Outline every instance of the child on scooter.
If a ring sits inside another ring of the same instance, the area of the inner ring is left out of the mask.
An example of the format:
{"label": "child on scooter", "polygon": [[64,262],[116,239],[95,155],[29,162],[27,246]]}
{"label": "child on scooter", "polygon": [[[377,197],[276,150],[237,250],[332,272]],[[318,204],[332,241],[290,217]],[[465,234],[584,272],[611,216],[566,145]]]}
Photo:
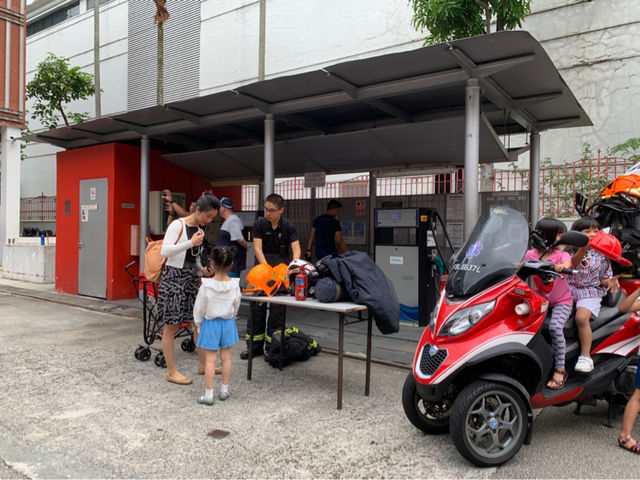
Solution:
{"label": "child on scooter", "polygon": [[[535,290],[547,298],[552,315],[549,327],[554,355],[554,371],[553,375],[546,385],[550,389],[558,390],[562,388],[567,380],[568,374],[565,368],[565,361],[566,343],[563,330],[565,324],[571,313],[573,301],[566,278],[555,277],[551,283],[550,287],[544,287],[536,276],[535,281]],[[565,224],[556,219],[545,217],[538,221],[534,229],[541,233],[546,246],[539,245],[535,248],[527,251],[524,257],[524,261],[531,260],[546,260],[554,263],[556,272],[571,268],[571,258],[569,254],[556,248],[546,254],[546,248],[559,239],[567,230]]]}
{"label": "child on scooter", "polygon": [[218,246],[213,249],[212,255],[214,278],[203,278],[194,304],[193,313],[195,324],[199,331],[197,346],[203,349],[205,354],[205,394],[197,399],[199,404],[214,405],[214,375],[218,348],[220,353],[222,365],[222,383],[219,393],[219,398],[223,401],[230,397],[229,386],[231,374],[231,347],[238,339],[238,335],[235,320],[240,304],[241,296],[238,278],[229,278],[228,273],[232,267],[233,259],[233,252],[230,247]]}
{"label": "child on scooter", "polygon": [[[579,271],[568,278],[569,287],[576,304],[575,322],[577,326],[581,349],[575,368],[577,372],[588,373],[593,370],[594,364],[590,355],[592,340],[592,333],[590,323],[591,318],[597,318],[600,310],[602,299],[608,290],[616,293],[619,289],[618,277],[613,277],[610,261],[603,255],[597,252],[588,245],[577,250],[572,257],[572,266]],[[581,232],[591,239],[601,230],[597,221],[589,217],[582,217],[572,224],[572,230]]]}
{"label": "child on scooter", "polygon": [[[640,411],[640,359],[639,359],[637,372],[635,382],[635,389],[625,408],[622,421],[621,430],[618,439],[619,446],[628,450],[636,454],[640,454],[640,443],[632,438],[632,430],[635,422]],[[621,302],[619,306],[619,310],[624,313],[635,311],[640,311],[640,300],[637,299],[640,295],[640,288],[639,288]]]}

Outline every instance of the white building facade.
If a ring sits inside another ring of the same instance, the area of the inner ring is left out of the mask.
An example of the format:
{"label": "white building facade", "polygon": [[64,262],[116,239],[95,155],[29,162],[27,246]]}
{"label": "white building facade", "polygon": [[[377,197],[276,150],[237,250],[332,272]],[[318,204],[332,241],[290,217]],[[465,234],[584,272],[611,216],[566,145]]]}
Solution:
{"label": "white building facade", "polygon": [[[166,5],[172,17],[165,23],[165,103],[212,93],[257,81],[262,75],[267,79],[301,72],[340,62],[417,48],[422,45],[424,36],[411,27],[412,10],[406,0],[168,0]],[[532,11],[522,26],[539,40],[593,122],[593,127],[555,130],[541,135],[541,158],[550,158],[554,164],[578,160],[584,143],[605,149],[640,134],[640,6],[637,0],[532,0]],[[155,5],[152,0],[101,0],[99,20],[99,55],[101,94],[101,115],[110,115],[156,104],[156,26],[154,22]],[[36,0],[28,4],[27,82],[35,75],[38,63],[50,52],[69,58],[71,64],[94,73],[94,0]],[[26,149],[27,157],[22,164],[21,196],[55,195],[55,154],[58,148],[43,144],[31,144]],[[95,100],[91,99],[69,105],[69,110],[96,113]],[[30,129],[36,131],[41,127],[30,119]],[[523,144],[527,139],[510,139],[512,144]]]}

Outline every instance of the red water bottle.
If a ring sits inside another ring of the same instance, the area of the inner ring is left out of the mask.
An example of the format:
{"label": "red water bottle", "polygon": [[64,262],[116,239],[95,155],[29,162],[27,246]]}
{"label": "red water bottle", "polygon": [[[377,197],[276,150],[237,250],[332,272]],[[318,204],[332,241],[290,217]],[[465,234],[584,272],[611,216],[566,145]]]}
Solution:
{"label": "red water bottle", "polygon": [[294,282],[295,280],[295,284],[294,295],[296,300],[301,301],[306,300],[307,296],[307,275],[303,273],[298,273],[295,277]]}

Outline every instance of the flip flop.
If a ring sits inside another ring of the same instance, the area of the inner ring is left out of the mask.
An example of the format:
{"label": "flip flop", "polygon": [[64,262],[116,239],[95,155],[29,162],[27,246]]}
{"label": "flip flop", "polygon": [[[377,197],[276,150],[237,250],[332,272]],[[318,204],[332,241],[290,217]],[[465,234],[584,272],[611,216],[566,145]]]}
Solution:
{"label": "flip flop", "polygon": [[635,442],[633,446],[628,447],[626,446],[632,439],[631,435],[627,437],[627,438],[623,440],[619,438],[618,439],[618,445],[622,448],[631,452],[632,453],[636,454],[640,454],[640,442]]}
{"label": "flip flop", "polygon": [[547,381],[546,387],[553,390],[558,390],[562,389],[568,377],[568,373],[565,369],[564,371],[559,370],[555,370],[554,375],[558,374],[562,374],[562,379],[558,380],[552,376],[548,382]]}

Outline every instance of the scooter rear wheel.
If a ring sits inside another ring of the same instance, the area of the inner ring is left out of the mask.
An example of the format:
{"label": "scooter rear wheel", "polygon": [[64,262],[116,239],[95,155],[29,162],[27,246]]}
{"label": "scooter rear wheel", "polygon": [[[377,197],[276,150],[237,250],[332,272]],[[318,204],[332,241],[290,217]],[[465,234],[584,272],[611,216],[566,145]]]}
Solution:
{"label": "scooter rear wheel", "polygon": [[406,416],[415,427],[428,434],[441,434],[449,432],[449,423],[450,403],[445,400],[437,402],[426,401],[418,394],[416,386],[416,381],[412,373],[409,373],[404,384],[402,396],[402,401]]}
{"label": "scooter rear wheel", "polygon": [[527,431],[527,412],[523,399],[514,389],[507,385],[483,381],[474,381],[463,389],[456,398],[451,412],[450,429],[452,439],[459,452],[468,460],[477,465],[485,467],[500,465],[512,458],[519,450],[524,442]]}

